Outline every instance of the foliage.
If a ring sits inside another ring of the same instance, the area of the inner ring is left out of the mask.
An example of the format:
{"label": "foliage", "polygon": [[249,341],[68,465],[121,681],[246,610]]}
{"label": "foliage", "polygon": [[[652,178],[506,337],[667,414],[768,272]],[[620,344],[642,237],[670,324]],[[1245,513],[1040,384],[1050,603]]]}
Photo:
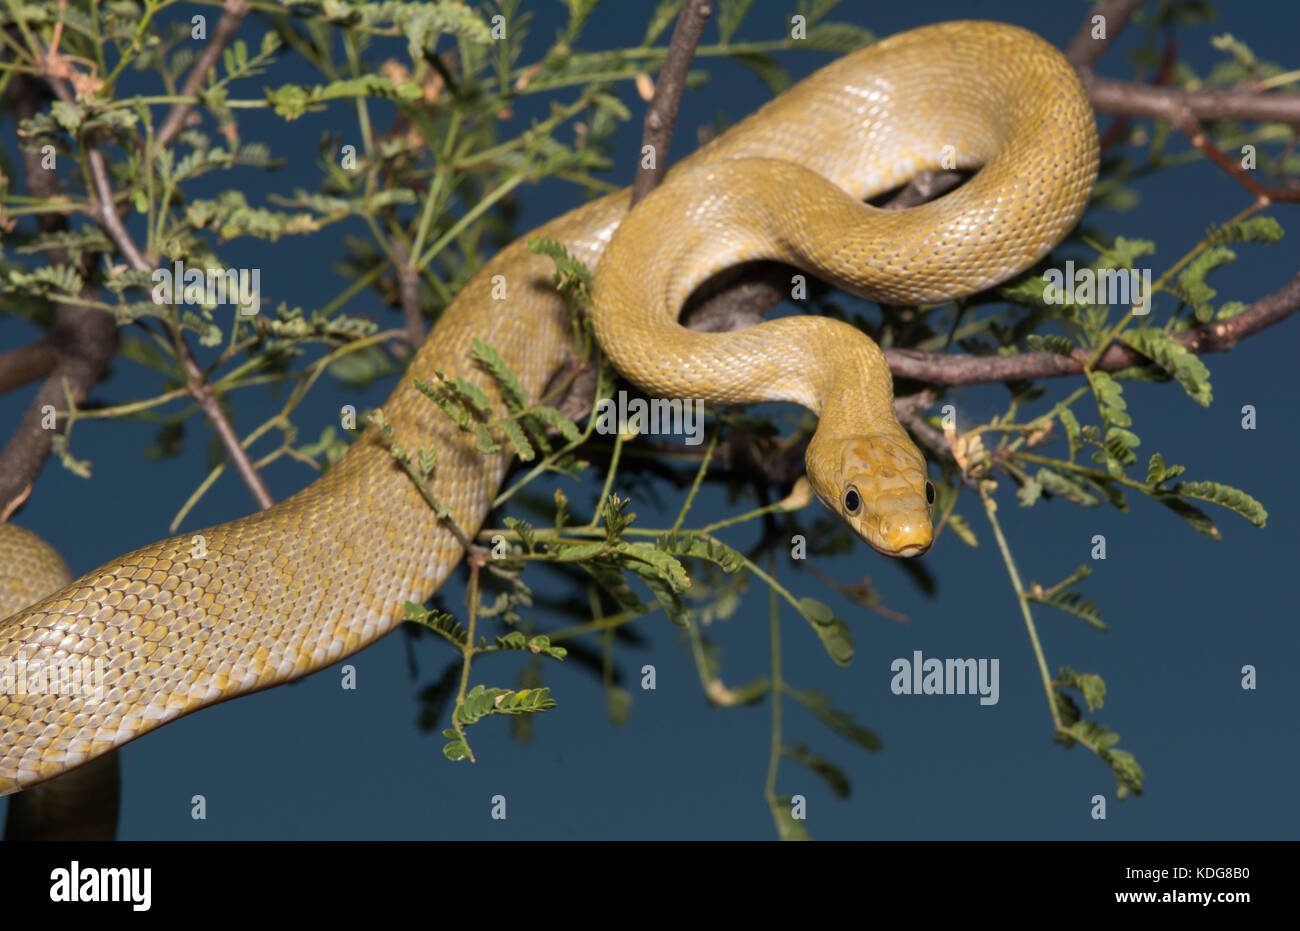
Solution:
{"label": "foliage", "polygon": [[[394,374],[398,329],[382,330],[359,312],[369,300],[399,308],[404,274],[417,281],[419,315],[435,320],[489,256],[515,236],[516,189],[546,180],[571,184],[581,196],[609,192],[610,134],[634,115],[616,93],[621,84],[658,70],[680,0],[661,0],[650,14],[641,45],[589,51],[579,46],[595,0],[566,0],[568,24],[538,56],[527,55],[530,15],[514,0],[474,7],[448,0],[425,3],[304,2],[258,11],[259,41],[234,40],[192,99],[179,93],[197,53],[187,22],[159,26],[170,0],[137,3],[9,4],[0,15],[8,42],[0,85],[37,73],[38,51],[55,45],[82,77],[71,99],[48,102],[18,128],[24,150],[56,153],[64,192],[48,202],[15,191],[9,165],[0,176],[0,287],[8,310],[49,328],[59,303],[98,308],[122,324],[121,360],[156,371],[161,387],[155,397],[72,411],[55,451],[68,469],[89,476],[90,464],[73,456],[72,426],[86,418],[146,418],[159,424],[151,455],[175,455],[195,409],[181,404],[186,369],[177,343],[192,337],[205,349],[202,373],[216,398],[257,387],[291,388],[274,414],[242,435],[246,446],[278,434],[279,444],[260,453],[259,468],[283,456],[329,467],[348,445],[333,429],[300,443],[291,415],[323,373],[354,386]],[[560,410],[554,397],[533,401],[489,339],[472,350],[494,390],[443,372],[418,388],[483,453],[524,462],[493,503],[511,511],[472,535],[456,526],[427,483],[438,467],[437,449],[406,449],[380,410],[370,415],[396,458],[471,555],[471,598],[464,616],[408,603],[406,618],[449,645],[457,659],[425,692],[424,725],[445,724],[447,758],[473,760],[467,729],[501,715],[527,740],[534,715],[558,706],[544,680],[548,661],[569,661],[602,678],[609,716],[620,723],[632,712],[632,694],[618,685],[616,641],[634,636],[633,622],[662,610],[680,634],[709,701],[724,708],[771,700],[774,736],[766,796],[781,837],[808,836],[775,786],[780,758],[808,768],[840,798],[852,792],[842,768],[815,750],[781,740],[781,706],[787,698],[834,734],[867,751],[880,749],[880,738],[819,691],[792,686],[780,672],[780,605],[802,617],[833,663],[849,664],[855,647],[849,627],[825,602],[787,589],[763,558],[798,534],[813,557],[843,552],[852,544],[843,525],[799,513],[812,500],[806,485],[720,523],[688,526],[692,503],[706,480],[743,494],[744,477],[712,462],[718,443],[736,441],[761,461],[799,448],[814,428],[806,416],[784,435],[773,417],[710,410],[710,445],[683,470],[680,454],[625,435],[603,440]],[[1006,563],[1033,643],[1059,742],[1086,746],[1113,771],[1120,796],[1142,793],[1143,771],[1104,724],[1083,717],[1102,708],[1104,681],[1066,668],[1050,679],[1030,605],[1049,606],[1104,632],[1100,608],[1085,594],[1086,566],[1052,586],[1021,582],[996,516],[999,485],[1009,480],[1025,509],[1053,501],[1128,511],[1131,497],[1156,502],[1214,541],[1222,536],[1205,506],[1223,506],[1262,528],[1268,513],[1251,495],[1146,454],[1126,390],[1133,380],[1171,381],[1202,408],[1213,404],[1210,368],[1173,338],[1198,324],[1232,318],[1245,304],[1221,300],[1211,281],[1242,252],[1278,242],[1284,230],[1255,206],[1210,231],[1156,278],[1147,316],[1111,304],[1048,300],[1042,265],[991,291],[936,308],[882,307],[878,316],[850,320],[884,345],[985,354],[1038,351],[1085,360],[1082,382],[1052,385],[1061,399],[1046,403],[1047,385],[1011,382],[1005,411],[980,424],[927,418],[953,451],[937,450],[935,524],[973,548],[989,538],[956,508],[971,488]],[[205,299],[186,310],[150,299],[151,275],[123,261],[121,245],[96,223],[98,196],[88,170],[91,149],[104,154],[113,191],[152,266],[222,267],[228,243],[337,235],[322,250],[352,283],[320,308],[279,304],[246,318]],[[826,20],[837,0],[798,0],[807,38],[742,39],[751,0],[720,0],[716,43],[698,48],[698,61],[732,58],[777,92],[791,83],[779,53],[795,47],[839,54],[873,41],[861,27]],[[271,114],[293,133],[316,111],[355,120],[357,130],[320,137],[317,164],[267,203],[250,203],[241,189],[241,172],[274,172],[284,164],[271,143],[242,140],[239,113]],[[709,629],[733,617],[755,579],[769,590],[773,647],[771,675],[728,687]],[[1168,126],[1132,126],[1126,155],[1106,154],[1093,206],[1128,209],[1137,203],[1136,180],[1201,156],[1170,151]],[[573,311],[575,358],[597,372],[596,399],[612,397],[617,376],[599,355],[582,313],[591,296],[592,274],[559,243],[534,238],[526,245],[555,262],[554,282]],[[644,454],[688,489],[672,526],[644,527],[614,487],[629,448]],[[1286,75],[1230,35],[1215,42],[1224,56],[1203,80],[1178,60],[1172,80],[1221,88]],[[1156,244],[1084,230],[1063,246],[1090,272],[1137,269]],[[1300,170],[1288,127],[1221,123],[1207,128],[1225,150],[1248,143],[1277,149],[1260,167],[1274,178]],[[1200,16],[1195,2],[1164,3],[1136,59],[1143,69],[1157,65],[1159,29]],[[514,688],[469,683],[475,659],[522,660]],[[184,127],[170,148],[155,144],[167,106],[191,103],[204,119]],[[532,494],[542,481],[580,479],[602,487],[586,515],[557,484],[550,496]],[[1096,368],[1102,352],[1118,340],[1148,361],[1114,374]],[[572,602],[547,605],[532,580],[547,569],[579,593]],[[272,75],[288,54],[311,64],[321,80],[286,84]],[[767,529],[754,549],[742,553],[719,532],[743,524]],[[828,586],[886,615],[879,590],[828,582]],[[570,627],[542,630],[536,604],[584,619]],[[807,308],[847,319],[828,290],[815,286]],[[127,68],[163,93],[118,96]],[[217,461],[175,518],[179,523],[226,466]],[[80,219],[74,228],[28,222],[52,214]],[[904,566],[927,595],[935,586],[922,567]],[[697,68],[686,83],[698,87],[709,75]],[[607,461],[603,475],[579,454]],[[961,395],[941,389],[939,405]],[[494,35],[498,12],[509,28]]]}

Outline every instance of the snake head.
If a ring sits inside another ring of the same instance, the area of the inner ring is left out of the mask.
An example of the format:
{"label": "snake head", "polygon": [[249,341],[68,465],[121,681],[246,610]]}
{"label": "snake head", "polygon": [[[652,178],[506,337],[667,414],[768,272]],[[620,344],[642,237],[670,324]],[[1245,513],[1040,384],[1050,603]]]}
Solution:
{"label": "snake head", "polygon": [[925,460],[910,439],[900,431],[899,435],[874,434],[833,441],[829,444],[818,444],[815,437],[807,453],[808,478],[822,502],[848,524],[860,538],[877,551],[887,556],[906,557],[921,555],[929,549],[933,538],[930,509],[934,499],[934,486],[928,481]]}

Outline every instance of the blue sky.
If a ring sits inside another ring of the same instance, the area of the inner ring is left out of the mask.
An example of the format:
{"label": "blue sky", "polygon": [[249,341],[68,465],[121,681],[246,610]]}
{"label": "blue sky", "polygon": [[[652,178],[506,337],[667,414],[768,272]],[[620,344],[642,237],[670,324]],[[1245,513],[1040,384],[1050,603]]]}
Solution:
{"label": "blue sky", "polygon": [[[1162,507],[1135,499],[1129,514],[1046,501],[1024,511],[1003,482],[999,515],[1023,576],[1049,584],[1086,562],[1095,572],[1083,587],[1111,627],[1105,634],[1044,608],[1035,615],[1052,672],[1062,665],[1104,676],[1109,692],[1097,718],[1118,732],[1148,774],[1145,796],[1116,803],[1113,776],[1090,752],[1058,747],[1023,622],[987,524],[967,496],[960,509],[980,536],[975,550],[946,533],[923,562],[939,582],[935,597],[922,596],[899,568],[859,543],[848,556],[819,559],[816,568],[848,584],[868,574],[909,624],[895,624],[842,599],[807,573],[783,565],[779,576],[797,594],[823,598],[850,623],[858,647],[851,667],[834,666],[807,624],[787,610],[782,621],[783,666],[793,686],[820,689],[884,739],[884,750],[869,754],[841,740],[787,701],[785,739],[825,755],[845,769],[854,787],[849,800],[835,800],[816,776],[786,761],[777,790],[807,796],[809,831],[819,839],[991,839],[1284,838],[1297,836],[1295,695],[1289,680],[1297,654],[1292,566],[1297,550],[1295,320],[1289,320],[1225,353],[1208,357],[1216,399],[1208,410],[1192,403],[1176,385],[1129,384],[1126,395],[1147,454],[1189,465],[1187,478],[1219,480],[1260,498],[1271,516],[1262,531],[1225,510],[1213,513],[1225,541],[1210,543]],[[471,730],[477,764],[447,762],[438,733],[419,732],[417,695],[450,661],[450,651],[426,637],[412,647],[420,674],[409,677],[406,640],[399,631],[346,661],[357,669],[358,689],[341,690],[339,669],[209,709],[165,727],[124,749],[121,837],[129,839],[486,838],[770,838],[774,831],[762,796],[769,741],[769,705],[718,711],[704,701],[686,643],[660,614],[635,623],[639,644],[618,646],[615,658],[636,698],[625,726],[610,724],[598,679],[570,663],[545,668],[559,708],[536,718],[532,744],[513,742],[499,719]],[[154,428],[132,423],[79,424],[73,450],[95,464],[94,480],[84,482],[49,462],[18,521],[53,542],[78,574],[167,533],[167,524],[206,470],[208,430],[194,420],[182,455],[161,464],[142,457]],[[1199,161],[1143,181],[1134,211],[1089,213],[1087,222],[1110,233],[1157,241],[1157,272],[1250,202],[1247,193],[1219,171]],[[844,3],[831,18],[856,22],[883,36],[928,23],[974,15],[1021,24],[1063,47],[1088,9],[1084,3],[940,2],[922,5]],[[244,172],[238,178],[251,202],[315,183],[316,139],[325,130],[350,131],[352,118],[340,108],[287,125],[258,112],[240,120],[245,140],[262,139],[291,166],[272,175]],[[277,263],[262,277],[265,294],[310,308],[328,301],[347,282],[323,269],[322,237],[230,246],[230,262]],[[890,663],[917,650],[928,656],[1000,658],[1000,702],[985,708],[974,697],[893,696]],[[1204,74],[1213,33],[1232,32],[1263,58],[1293,67],[1299,11],[1256,1],[1231,5],[1218,26],[1182,31],[1180,49]],[[710,60],[711,81],[684,102],[671,157],[677,159],[718,112],[739,118],[768,97],[759,81],[739,66]],[[1281,246],[1241,245],[1237,262],[1215,274],[1220,299],[1250,301],[1290,281],[1300,216],[1292,207],[1269,210],[1291,233]],[[738,685],[768,672],[767,598],[754,587],[738,613],[708,632],[722,646],[726,681]],[[582,35],[583,48],[610,48],[639,43],[651,4],[605,3]],[[363,409],[384,400],[388,384],[363,394],[323,383],[297,416],[304,437],[316,436],[345,402]],[[560,181],[520,192],[520,233],[579,202],[580,192]],[[198,529],[251,511],[248,494],[225,476],[193,512],[184,529]],[[121,359],[95,397],[120,400],[157,391],[150,376]],[[631,181],[639,137],[640,102],[626,85],[619,91],[639,117],[619,134],[611,181]],[[681,494],[668,487],[628,487],[644,524],[672,519]],[[787,21],[792,4],[758,0],[737,38],[768,38]],[[961,392],[956,402],[973,417],[1000,410],[1006,390],[991,385]],[[302,466],[276,463],[265,476],[277,500],[310,480]],[[558,25],[559,3],[528,1],[536,50]],[[474,681],[509,685],[519,666],[493,657],[476,663]],[[697,514],[712,520],[749,507],[706,487]],[[1101,74],[1128,77],[1132,29],[1102,59]],[[0,431],[12,429],[35,388],[0,397]],[[244,429],[266,417],[267,396],[246,392],[235,405]],[[36,334],[26,325],[0,316],[0,346],[11,348]],[[366,292],[351,309],[397,326],[397,316]],[[797,77],[827,61],[824,54],[788,53],[781,59]],[[266,76],[267,85],[311,78],[290,63]],[[644,663],[657,667],[656,691],[635,688]],[[1239,687],[1245,663],[1260,670],[1257,691]],[[1088,559],[1093,535],[1109,541],[1105,562]],[[207,821],[190,820],[190,798],[207,797]],[[1244,404],[1258,409],[1258,430],[1239,428]],[[1096,793],[1109,799],[1105,822],[1089,817]],[[492,795],[507,798],[506,821],[490,818]],[[540,631],[574,621],[537,611]],[[444,605],[461,604],[460,576],[443,593]],[[569,495],[590,502],[599,473]],[[1049,404],[1076,383],[1047,382]],[[742,529],[724,538],[742,549],[753,539]]]}

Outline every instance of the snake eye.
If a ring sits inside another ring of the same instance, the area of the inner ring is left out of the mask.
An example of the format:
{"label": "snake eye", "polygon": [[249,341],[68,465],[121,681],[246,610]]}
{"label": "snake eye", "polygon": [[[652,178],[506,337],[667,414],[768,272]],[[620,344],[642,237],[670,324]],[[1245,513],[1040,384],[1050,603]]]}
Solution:
{"label": "snake eye", "polygon": [[931,481],[926,481],[925,490],[927,505],[931,506],[935,503],[936,493],[935,487]]}
{"label": "snake eye", "polygon": [[845,491],[843,497],[843,506],[845,513],[851,516],[857,515],[860,512],[862,504],[861,498],[858,492],[853,486],[849,486]]}

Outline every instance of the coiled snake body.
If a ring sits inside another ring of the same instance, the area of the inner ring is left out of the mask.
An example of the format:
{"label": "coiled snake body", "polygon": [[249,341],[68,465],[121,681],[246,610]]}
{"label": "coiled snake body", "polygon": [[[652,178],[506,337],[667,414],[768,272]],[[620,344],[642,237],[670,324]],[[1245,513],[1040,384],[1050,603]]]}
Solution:
{"label": "coiled snake body", "polygon": [[[1018,27],[957,21],[903,33],[838,60],[806,79],[684,161],[628,216],[626,191],[585,204],[533,232],[557,240],[597,272],[591,313],[598,340],[620,372],[651,394],[726,403],[780,400],[801,403],[821,416],[807,455],[807,473],[820,499],[873,547],[891,556],[923,553],[931,539],[924,460],[893,415],[891,375],[879,348],[856,328],[824,318],[786,317],[730,333],[696,333],[677,325],[677,312],[695,285],[730,264],[774,258],[804,268],[849,291],[889,303],[930,303],[990,287],[1036,262],[1071,229],[1082,213],[1097,171],[1097,142],[1091,107],[1073,71],[1054,47]],[[337,465],[304,490],[264,512],[143,547],[89,573],[0,622],[0,661],[60,664],[103,661],[102,692],[70,695],[26,691],[0,695],[0,795],[38,784],[200,707],[304,676],[361,649],[399,624],[402,603],[430,598],[464,553],[394,460],[380,432],[370,427]],[[571,329],[567,311],[550,284],[552,263],[519,240],[490,261],[447,308],[383,410],[407,449],[433,443],[439,452],[431,489],[467,533],[477,530],[509,465],[506,455],[486,456],[411,384],[437,370],[472,381],[499,403],[494,380],[471,359],[472,339],[496,348],[534,399],[566,361]],[[861,203],[928,170],[981,169],[956,192],[912,210],[884,212]],[[0,524],[0,560],[12,561],[28,538]],[[493,301],[493,277],[505,276],[507,301]]]}

